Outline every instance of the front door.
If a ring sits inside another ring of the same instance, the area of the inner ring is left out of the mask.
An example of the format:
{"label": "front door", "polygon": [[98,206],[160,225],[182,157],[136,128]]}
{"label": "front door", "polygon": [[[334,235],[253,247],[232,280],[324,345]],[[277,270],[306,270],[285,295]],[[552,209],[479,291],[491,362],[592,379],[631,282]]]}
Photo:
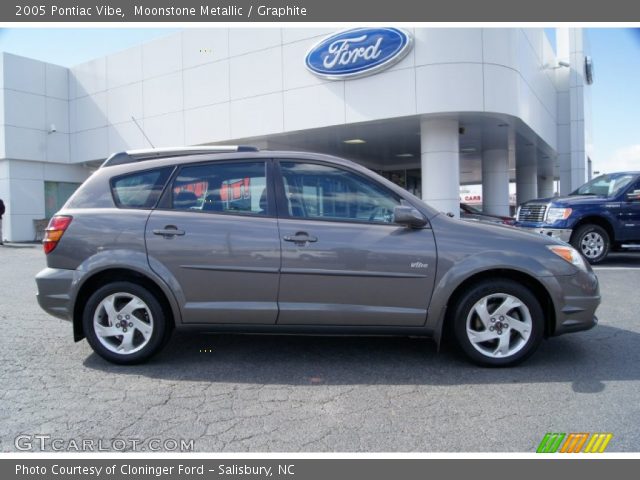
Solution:
{"label": "front door", "polygon": [[183,166],[177,174],[157,209],[149,217],[145,235],[150,265],[161,277],[168,271],[181,307],[184,323],[252,324],[275,324],[277,316],[277,297],[280,260],[280,246],[275,209],[267,179],[267,161],[218,162]]}
{"label": "front door", "polygon": [[392,223],[394,207],[401,204],[400,197],[382,185],[357,172],[320,163],[284,160],[279,162],[282,181],[279,185],[280,192],[279,217],[282,264],[278,302],[280,310],[277,324],[356,325],[387,326],[424,326],[436,270],[436,251],[432,229],[411,229]]}
{"label": "front door", "polygon": [[627,191],[624,196],[621,210],[623,212],[619,218],[622,230],[622,241],[631,241],[636,242],[640,241],[640,181],[636,181]]}

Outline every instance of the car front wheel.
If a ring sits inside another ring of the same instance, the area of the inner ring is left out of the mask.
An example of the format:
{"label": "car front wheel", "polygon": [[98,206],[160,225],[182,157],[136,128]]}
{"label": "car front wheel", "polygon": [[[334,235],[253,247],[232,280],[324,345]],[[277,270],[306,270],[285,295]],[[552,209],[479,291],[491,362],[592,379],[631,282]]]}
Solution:
{"label": "car front wheel", "polygon": [[83,316],[83,326],[86,337],[90,345],[96,353],[110,362],[118,364],[134,364],[144,362],[160,350],[168,338],[171,329],[163,310],[155,295],[141,285],[124,281],[107,284],[92,294],[86,305]]}
{"label": "car front wheel", "polygon": [[458,345],[471,360],[482,366],[511,366],[521,362],[534,353],[542,340],[544,329],[544,314],[539,302],[534,295],[527,287],[512,281],[499,280],[501,281],[485,281],[475,286],[461,296],[454,306],[453,312],[454,332]]}

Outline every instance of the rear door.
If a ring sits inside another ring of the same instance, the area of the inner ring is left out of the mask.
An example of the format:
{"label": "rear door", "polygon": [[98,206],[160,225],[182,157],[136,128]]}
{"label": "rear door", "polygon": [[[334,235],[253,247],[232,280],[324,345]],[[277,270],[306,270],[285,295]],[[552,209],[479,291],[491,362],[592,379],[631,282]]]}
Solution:
{"label": "rear door", "polygon": [[278,324],[421,326],[425,323],[427,308],[433,287],[436,268],[436,250],[432,230],[428,228],[412,229],[392,224],[393,209],[402,202],[398,196],[377,182],[349,169],[315,162],[281,160],[279,164],[278,189],[278,205],[282,255]]}
{"label": "rear door", "polygon": [[179,169],[160,202],[160,207],[152,212],[147,223],[145,235],[150,266],[158,273],[169,280],[180,302],[184,323],[244,324],[275,324],[277,316],[277,297],[280,260],[280,244],[274,203],[268,173],[270,161],[253,160],[186,165]]}

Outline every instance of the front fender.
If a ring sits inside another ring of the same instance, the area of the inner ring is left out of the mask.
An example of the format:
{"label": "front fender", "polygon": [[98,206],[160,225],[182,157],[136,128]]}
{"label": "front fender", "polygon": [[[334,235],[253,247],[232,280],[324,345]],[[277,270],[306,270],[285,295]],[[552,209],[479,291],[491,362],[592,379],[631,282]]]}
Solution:
{"label": "front fender", "polygon": [[[541,284],[548,292],[552,300],[554,309],[557,313],[558,298],[562,298],[561,288],[555,276],[558,272],[554,272],[534,257],[511,251],[487,251],[472,255],[455,260],[448,258],[439,258],[438,265],[438,272],[444,272],[437,275],[431,304],[428,311],[426,325],[427,329],[433,332],[434,339],[439,343],[441,339],[445,319],[450,300],[455,291],[467,280],[479,274],[495,271],[497,276],[500,271],[508,271],[529,277]],[[576,273],[566,270],[567,274]]]}

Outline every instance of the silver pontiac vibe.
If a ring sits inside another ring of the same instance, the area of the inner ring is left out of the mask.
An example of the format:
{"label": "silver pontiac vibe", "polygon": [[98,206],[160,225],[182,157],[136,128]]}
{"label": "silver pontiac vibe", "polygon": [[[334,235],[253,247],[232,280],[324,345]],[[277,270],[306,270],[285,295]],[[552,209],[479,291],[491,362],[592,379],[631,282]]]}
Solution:
{"label": "silver pontiac vibe", "polygon": [[506,226],[458,220],[439,213],[409,193],[358,164],[325,155],[257,150],[250,147],[194,147],[123,152],[112,155],[76,192],[50,222],[44,242],[48,266],[36,276],[39,305],[50,314],[72,322],[75,341],[85,338],[99,355],[114,363],[132,364],[147,360],[164,346],[174,328],[221,332],[387,335],[430,336],[438,342],[449,334],[472,361],[489,367],[514,365],[532,354],[544,338],[592,328],[597,322],[594,313],[600,301],[597,277],[579,253],[564,242]]}

